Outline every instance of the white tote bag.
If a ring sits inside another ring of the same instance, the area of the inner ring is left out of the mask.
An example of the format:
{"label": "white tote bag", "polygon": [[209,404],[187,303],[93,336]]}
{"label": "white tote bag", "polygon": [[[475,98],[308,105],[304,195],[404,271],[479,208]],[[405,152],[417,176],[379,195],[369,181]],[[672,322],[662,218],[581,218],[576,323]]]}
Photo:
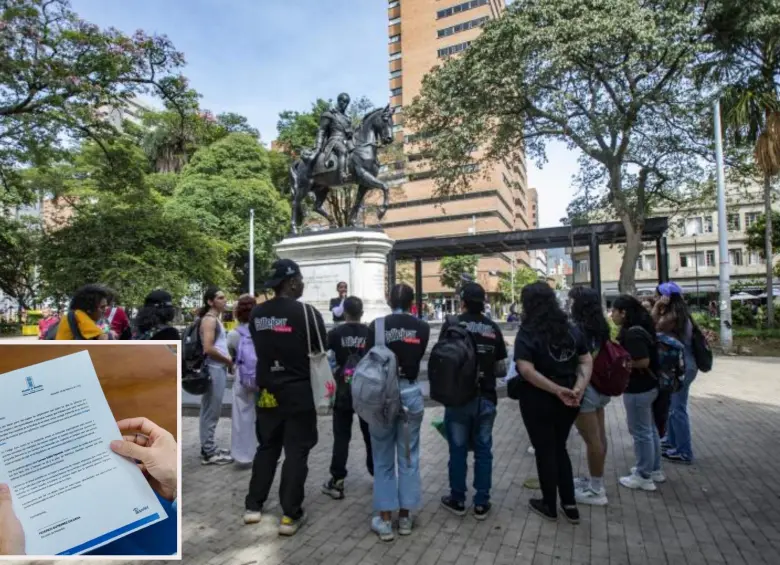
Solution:
{"label": "white tote bag", "polygon": [[303,303],[309,353],[311,386],[315,408],[319,409],[323,408],[327,409],[331,408],[335,397],[336,383],[332,373],[330,365],[316,318],[313,312],[311,314],[312,322],[314,325],[319,346],[319,352],[312,351],[312,344],[310,332],[309,317],[309,305]]}

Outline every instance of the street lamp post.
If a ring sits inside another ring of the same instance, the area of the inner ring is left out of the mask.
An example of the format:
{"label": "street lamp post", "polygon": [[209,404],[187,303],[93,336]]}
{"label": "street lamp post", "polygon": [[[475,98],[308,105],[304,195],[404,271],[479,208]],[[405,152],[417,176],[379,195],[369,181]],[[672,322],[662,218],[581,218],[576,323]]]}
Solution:
{"label": "street lamp post", "polygon": [[728,241],[723,160],[720,107],[720,103],[717,99],[714,104],[714,133],[715,137],[717,192],[718,202],[719,252],[719,294],[720,330],[721,346],[727,354],[732,346],[732,324],[730,286],[730,260],[728,252]]}
{"label": "street lamp post", "polygon": [[248,293],[254,297],[254,283],[255,279],[254,274],[254,209],[250,209],[249,243],[249,270]]}
{"label": "street lamp post", "polygon": [[700,310],[700,297],[699,280],[698,259],[697,238],[697,234],[695,233],[693,234],[694,246],[695,271],[696,289],[696,300],[697,310]]}

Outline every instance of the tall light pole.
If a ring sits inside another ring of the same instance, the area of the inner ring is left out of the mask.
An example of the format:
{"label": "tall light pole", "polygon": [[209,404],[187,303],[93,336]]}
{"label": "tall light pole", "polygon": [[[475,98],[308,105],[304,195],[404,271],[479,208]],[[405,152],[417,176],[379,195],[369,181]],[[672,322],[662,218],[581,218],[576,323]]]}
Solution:
{"label": "tall light pole", "polygon": [[695,233],[693,234],[694,244],[695,272],[696,286],[696,300],[697,310],[700,310],[700,297],[699,278],[698,259],[697,238],[697,234]]}
{"label": "tall light pole", "polygon": [[249,241],[249,270],[248,293],[254,297],[254,283],[255,279],[254,274],[254,210],[250,209]]}
{"label": "tall light pole", "polygon": [[732,323],[730,285],[730,262],[728,250],[728,237],[723,159],[721,120],[719,99],[714,102],[714,127],[716,158],[716,168],[718,207],[719,262],[720,267],[719,271],[720,329],[721,346],[725,352],[729,352],[732,346]]}

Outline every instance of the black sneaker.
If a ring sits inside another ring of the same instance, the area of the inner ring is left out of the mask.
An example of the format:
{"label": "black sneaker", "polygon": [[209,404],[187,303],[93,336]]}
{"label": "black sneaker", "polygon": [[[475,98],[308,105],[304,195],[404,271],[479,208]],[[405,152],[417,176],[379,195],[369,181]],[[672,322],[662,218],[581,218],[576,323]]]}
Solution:
{"label": "black sneaker", "polygon": [[567,506],[561,505],[561,510],[567,520],[572,524],[579,524],[580,520],[580,514],[578,509],[576,505],[571,506]]}
{"label": "black sneaker", "polygon": [[474,516],[476,519],[481,521],[487,518],[491,509],[491,505],[489,502],[483,505],[475,505],[473,511]]}
{"label": "black sneaker", "polygon": [[662,457],[667,461],[674,463],[686,465],[691,465],[692,461],[678,453],[674,452],[673,449],[662,453]]}
{"label": "black sneaker", "polygon": [[441,497],[441,505],[446,509],[452,513],[458,516],[464,516],[466,513],[466,508],[464,502],[455,501],[450,495]]}
{"label": "black sneaker", "polygon": [[322,492],[327,495],[336,500],[344,499],[345,496],[344,491],[344,479],[337,480],[332,478],[322,486]]}
{"label": "black sneaker", "polygon": [[529,499],[529,506],[531,510],[539,515],[543,518],[550,521],[557,521],[557,513],[554,509],[550,509],[544,502],[543,499]]}

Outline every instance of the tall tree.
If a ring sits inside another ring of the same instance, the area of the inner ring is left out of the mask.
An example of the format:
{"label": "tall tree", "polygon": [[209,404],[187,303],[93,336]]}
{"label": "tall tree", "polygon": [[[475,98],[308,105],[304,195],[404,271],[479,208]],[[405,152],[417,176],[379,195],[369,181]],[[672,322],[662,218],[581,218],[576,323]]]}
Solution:
{"label": "tall tree", "polygon": [[474,277],[476,276],[476,271],[479,260],[479,256],[475,255],[466,255],[462,256],[452,256],[443,258],[440,263],[440,281],[443,286],[454,290],[461,286],[463,281],[463,275]]}
{"label": "tall tree", "polygon": [[129,37],[112,28],[103,30],[80,19],[70,8],[67,0],[5,0],[0,6],[0,183],[8,190],[18,178],[21,165],[41,165],[52,158],[72,139],[93,139],[99,143],[118,132],[105,118],[104,109],[123,107],[134,98],[146,94],[157,94],[174,105],[187,93],[186,80],[177,73],[184,63],[183,56],[165,36],[148,35],[141,30]]}
{"label": "tall tree", "polygon": [[248,279],[249,235],[249,209],[255,209],[255,253],[256,271],[258,278],[274,258],[273,245],[284,237],[290,226],[290,205],[271,184],[268,151],[252,136],[245,133],[234,133],[198,151],[184,169],[174,195],[168,206],[172,215],[195,222],[200,233],[223,243],[228,253],[228,262],[238,284],[237,291],[245,290]]}
{"label": "tall tree", "polygon": [[[754,158],[763,178],[765,213],[764,253],[767,258],[766,285],[770,294],[773,287],[772,249],[773,237],[773,181],[780,172],[780,3],[776,0],[754,0],[743,2],[736,0],[717,0],[709,15],[707,31],[715,49],[712,56],[701,67],[710,79],[727,85],[721,97],[722,111],[730,140],[737,146],[754,148]],[[769,299],[767,306],[767,323],[770,328],[774,325],[774,303]]]}
{"label": "tall tree", "polygon": [[438,195],[468,190],[482,163],[518,160],[523,149],[540,164],[546,160],[545,144],[556,139],[581,152],[578,185],[588,192],[588,202],[597,202],[604,197],[626,230],[627,242],[618,285],[623,293],[635,290],[635,264],[640,251],[645,221],[658,201],[679,201],[701,176],[702,163],[696,152],[708,149],[697,137],[702,96],[689,79],[689,69],[704,47],[700,41],[702,8],[692,0],[602,0],[594,3],[577,0],[515,0],[503,17],[486,25],[483,32],[462,55],[451,59],[424,77],[421,94],[406,111],[407,122],[417,134],[420,153],[431,155],[430,165],[436,176]]}
{"label": "tall tree", "polygon": [[536,271],[528,267],[523,266],[516,269],[514,275],[514,288],[512,284],[512,275],[509,273],[501,273],[498,288],[499,295],[503,303],[511,304],[518,301],[523,288],[528,285],[538,281],[539,277]]}
{"label": "tall tree", "polygon": [[93,143],[85,143],[70,161],[53,170],[36,171],[34,178],[69,202],[71,212],[58,223],[48,226],[36,251],[46,295],[56,297],[70,296],[75,289],[89,282],[101,282],[117,290],[126,304],[141,305],[146,294],[155,288],[164,287],[177,297],[187,296],[192,283],[232,284],[232,275],[226,267],[225,245],[201,232],[196,224],[190,220],[166,213],[165,200],[147,181],[148,162],[143,151],[125,135],[104,142],[105,151]]}
{"label": "tall tree", "polygon": [[40,300],[41,280],[37,269],[39,252],[41,240],[41,232],[37,224],[34,220],[27,218],[16,219],[0,214],[0,255],[3,259],[0,263],[0,291],[15,300],[17,304],[20,322],[22,309],[28,309]]}

